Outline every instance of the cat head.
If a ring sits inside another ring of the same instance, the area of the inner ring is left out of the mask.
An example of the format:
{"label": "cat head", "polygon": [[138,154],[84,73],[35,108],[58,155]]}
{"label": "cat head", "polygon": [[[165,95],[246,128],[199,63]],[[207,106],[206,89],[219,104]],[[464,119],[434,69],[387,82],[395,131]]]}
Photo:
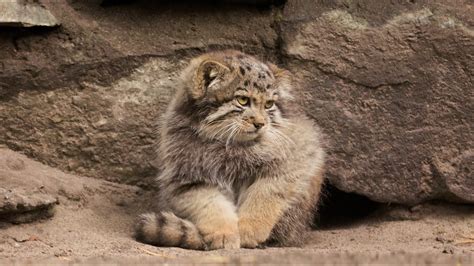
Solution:
{"label": "cat head", "polygon": [[206,139],[221,141],[227,144],[258,141],[264,138],[284,138],[280,130],[288,125],[285,115],[285,105],[293,99],[291,93],[291,77],[289,72],[274,65],[264,63],[251,56],[235,51],[224,51],[205,54],[193,60],[183,73],[182,79],[185,83],[183,87],[186,93],[191,100],[191,112],[198,114],[195,119],[197,124],[195,127],[198,134]]}

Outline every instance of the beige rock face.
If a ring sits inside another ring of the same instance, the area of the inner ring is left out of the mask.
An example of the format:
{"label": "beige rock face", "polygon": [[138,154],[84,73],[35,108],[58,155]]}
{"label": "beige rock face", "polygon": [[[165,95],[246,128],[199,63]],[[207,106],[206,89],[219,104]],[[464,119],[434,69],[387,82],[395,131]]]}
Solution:
{"label": "beige rock face", "polygon": [[281,6],[255,7],[250,5],[230,4],[215,5],[192,3],[160,3],[156,1],[139,1],[126,5],[100,6],[98,1],[65,1],[41,2],[63,25],[52,31],[22,31],[8,30],[0,33],[0,142],[35,159],[61,169],[99,178],[135,184],[150,185],[156,173],[153,144],[158,140],[154,132],[157,119],[166,107],[178,72],[189,58],[209,50],[233,48],[252,54],[290,69],[298,78],[302,88],[299,93],[306,110],[323,128],[327,136],[329,153],[327,175],[330,182],[341,190],[358,193],[377,201],[413,204],[432,199],[474,202],[474,179],[472,175],[473,147],[472,131],[474,48],[472,5],[467,1],[324,1],[292,0]]}
{"label": "beige rock face", "polygon": [[[2,107],[4,111],[0,116],[4,120],[7,138],[22,140],[21,145],[27,146],[41,158],[45,158],[51,164],[59,168],[91,176],[101,176],[109,180],[133,183],[140,181],[140,177],[153,175],[155,171],[150,161],[154,156],[154,144],[157,140],[153,132],[160,113],[165,108],[170,97],[174,90],[172,84],[177,75],[176,68],[181,63],[162,59],[149,59],[127,76],[120,78],[108,85],[102,86],[95,83],[82,82],[80,89],[68,89],[52,90],[40,94],[30,91],[22,91],[17,94],[14,101],[6,101]],[[17,116],[11,117],[12,112]]]}
{"label": "beige rock face", "polygon": [[55,17],[47,10],[41,6],[36,3],[31,1],[15,0],[10,0],[6,1],[2,1],[0,4],[0,26],[28,27],[38,26],[45,27],[52,27],[57,26],[60,24]]}
{"label": "beige rock face", "polygon": [[327,11],[312,20],[286,24],[283,29],[283,52],[288,58],[288,66],[302,79],[307,97],[303,97],[308,111],[325,129],[331,143],[328,172],[331,183],[344,190],[363,194],[376,201],[414,204],[421,201],[438,198],[472,202],[474,187],[472,172],[473,150],[472,125],[474,65],[472,59],[474,52],[474,34],[470,27],[451,15],[425,8],[399,14],[378,25],[341,9]]}

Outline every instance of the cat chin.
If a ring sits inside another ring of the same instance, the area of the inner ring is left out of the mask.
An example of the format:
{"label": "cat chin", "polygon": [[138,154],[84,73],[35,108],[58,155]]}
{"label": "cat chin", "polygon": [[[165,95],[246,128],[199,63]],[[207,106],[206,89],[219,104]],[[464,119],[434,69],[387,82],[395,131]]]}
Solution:
{"label": "cat chin", "polygon": [[256,141],[260,139],[262,134],[261,133],[253,132],[250,132],[246,133],[241,133],[234,139],[238,142],[252,142]]}

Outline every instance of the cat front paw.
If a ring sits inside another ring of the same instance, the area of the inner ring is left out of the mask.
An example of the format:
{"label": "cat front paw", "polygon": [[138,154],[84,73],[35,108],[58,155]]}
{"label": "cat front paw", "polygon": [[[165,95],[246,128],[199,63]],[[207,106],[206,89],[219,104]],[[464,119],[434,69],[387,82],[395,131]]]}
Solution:
{"label": "cat front paw", "polygon": [[218,231],[205,235],[204,236],[204,240],[207,245],[208,250],[223,249],[236,249],[240,248],[240,237],[238,233],[236,232],[229,232]]}
{"label": "cat front paw", "polygon": [[256,248],[260,247],[266,241],[270,234],[271,230],[269,230],[262,224],[255,220],[247,219],[240,219],[239,224],[240,244],[242,248]]}

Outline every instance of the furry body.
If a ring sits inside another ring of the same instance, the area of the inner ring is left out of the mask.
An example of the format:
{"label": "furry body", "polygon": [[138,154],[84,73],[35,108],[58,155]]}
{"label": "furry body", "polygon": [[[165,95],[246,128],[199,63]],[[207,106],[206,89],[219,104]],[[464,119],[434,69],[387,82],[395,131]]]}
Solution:
{"label": "furry body", "polygon": [[324,152],[321,145],[319,129],[301,110],[293,98],[291,77],[290,73],[271,64],[265,64],[250,56],[236,51],[226,51],[206,54],[193,59],[183,74],[175,96],[163,118],[160,131],[159,156],[162,166],[158,181],[161,187],[159,196],[160,212],[141,215],[136,228],[136,236],[140,241],[160,246],[176,246],[193,249],[254,248],[263,245],[298,246],[303,243],[314,213],[322,182],[322,169],[324,161]]}

